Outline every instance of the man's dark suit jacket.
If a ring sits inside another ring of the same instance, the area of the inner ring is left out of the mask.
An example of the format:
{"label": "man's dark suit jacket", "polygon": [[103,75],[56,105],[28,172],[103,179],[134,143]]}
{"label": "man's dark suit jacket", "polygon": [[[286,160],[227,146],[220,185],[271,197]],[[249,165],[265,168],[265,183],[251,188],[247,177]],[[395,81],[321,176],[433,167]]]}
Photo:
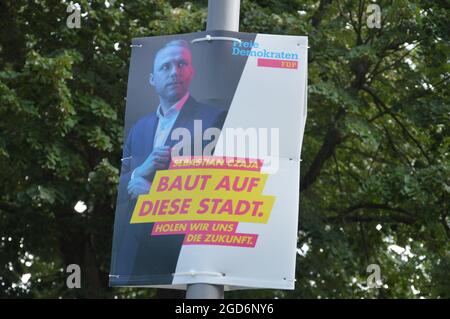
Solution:
{"label": "man's dark suit jacket", "polygon": [[[111,274],[116,276],[110,277],[110,285],[128,285],[151,284],[172,283],[171,273],[175,272],[176,265],[184,237],[183,235],[150,236],[154,223],[136,224],[129,224],[136,201],[130,198],[127,191],[127,186],[133,170],[143,163],[153,150],[153,144],[158,122],[156,111],[139,120],[133,127],[129,133],[124,148],[117,204],[117,211],[115,225],[115,236],[112,258]],[[202,120],[202,133],[209,128],[222,128],[227,112],[222,109],[200,103],[190,96],[181,110],[164,145],[172,147],[180,141],[171,139],[171,132],[177,128],[184,128],[189,130],[192,140],[194,136],[194,120]],[[203,155],[194,153],[194,141],[192,141],[191,155]],[[211,141],[203,141],[202,149]],[[154,174],[147,178],[152,181]]]}

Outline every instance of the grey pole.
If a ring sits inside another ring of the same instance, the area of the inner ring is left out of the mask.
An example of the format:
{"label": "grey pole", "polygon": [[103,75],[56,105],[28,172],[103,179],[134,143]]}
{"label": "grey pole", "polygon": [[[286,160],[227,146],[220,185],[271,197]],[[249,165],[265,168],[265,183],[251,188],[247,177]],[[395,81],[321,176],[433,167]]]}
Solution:
{"label": "grey pole", "polygon": [[224,299],[224,286],[222,285],[216,285],[200,283],[198,284],[192,284],[188,285],[186,293],[186,299]]}
{"label": "grey pole", "polygon": [[207,30],[216,30],[239,31],[239,20],[240,0],[208,0],[208,9],[207,26]]}
{"label": "grey pole", "polygon": [[[239,32],[239,20],[240,0],[208,0],[207,31],[212,30],[225,30]],[[224,285],[216,285],[200,283],[198,284],[191,284],[187,286],[186,299],[224,299]]]}

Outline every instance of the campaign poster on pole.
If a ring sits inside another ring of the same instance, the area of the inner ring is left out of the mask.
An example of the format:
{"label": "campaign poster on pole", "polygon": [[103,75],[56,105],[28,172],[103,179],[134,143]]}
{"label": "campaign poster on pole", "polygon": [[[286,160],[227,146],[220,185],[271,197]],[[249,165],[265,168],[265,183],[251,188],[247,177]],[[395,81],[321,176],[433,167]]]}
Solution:
{"label": "campaign poster on pole", "polygon": [[224,285],[225,290],[254,288],[294,289],[299,207],[300,156],[307,109],[307,37],[255,34],[225,31],[206,31],[187,34],[133,39],[128,83],[122,163],[115,216],[110,278],[110,286],[138,286],[183,289],[189,284],[202,283]]}

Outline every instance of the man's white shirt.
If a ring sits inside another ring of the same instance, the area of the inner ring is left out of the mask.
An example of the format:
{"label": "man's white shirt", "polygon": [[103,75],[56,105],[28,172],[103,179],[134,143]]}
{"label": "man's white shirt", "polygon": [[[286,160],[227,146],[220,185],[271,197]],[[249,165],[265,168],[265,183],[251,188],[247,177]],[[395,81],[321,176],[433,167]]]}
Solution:
{"label": "man's white shirt", "polygon": [[179,114],[182,108],[189,97],[189,92],[187,92],[180,100],[173,105],[164,113],[160,104],[156,110],[156,114],[159,120],[155,135],[154,141],[153,148],[164,146],[164,145]]}
{"label": "man's white shirt", "polygon": [[[156,110],[156,114],[158,118],[158,123],[155,134],[153,146],[153,149],[160,147],[164,145],[178,117],[181,110],[189,97],[189,92],[187,92],[180,100],[173,105],[164,113],[160,104]],[[135,171],[134,169],[131,175],[131,179],[133,179]]]}

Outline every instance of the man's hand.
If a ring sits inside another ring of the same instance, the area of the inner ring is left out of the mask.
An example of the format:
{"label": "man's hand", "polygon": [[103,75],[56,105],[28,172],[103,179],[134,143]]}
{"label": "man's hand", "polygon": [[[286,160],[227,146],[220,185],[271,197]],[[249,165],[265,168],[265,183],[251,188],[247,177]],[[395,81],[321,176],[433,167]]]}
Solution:
{"label": "man's hand", "polygon": [[170,157],[170,146],[160,146],[162,147],[155,148],[151,154],[147,158],[143,163],[143,164],[136,168],[134,172],[134,177],[145,177],[153,173],[157,170],[166,168],[168,164]]}
{"label": "man's hand", "polygon": [[149,193],[151,185],[151,183],[144,178],[138,176],[130,180],[127,187],[128,193],[131,197],[133,199],[137,198],[140,195]]}

